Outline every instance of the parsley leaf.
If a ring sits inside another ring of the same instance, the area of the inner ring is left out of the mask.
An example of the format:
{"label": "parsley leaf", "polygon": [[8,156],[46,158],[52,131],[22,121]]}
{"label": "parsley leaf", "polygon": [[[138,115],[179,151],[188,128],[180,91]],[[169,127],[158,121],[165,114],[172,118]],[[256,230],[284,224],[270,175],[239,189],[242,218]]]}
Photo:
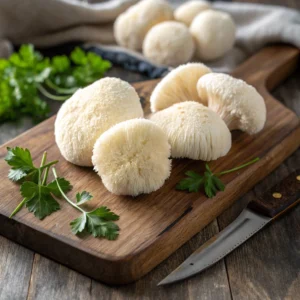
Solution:
{"label": "parsley leaf", "polygon": [[[60,208],[59,203],[54,199],[53,195],[57,197],[63,196],[57,186],[56,180],[54,180],[47,184],[48,173],[51,166],[57,163],[57,161],[46,163],[47,154],[46,151],[43,155],[40,167],[34,166],[30,150],[18,147],[13,148],[7,148],[8,151],[5,160],[12,168],[9,172],[8,176],[10,180],[18,182],[23,182],[20,188],[20,192],[23,197],[23,199],[12,213],[10,217],[14,216],[25,204],[29,211],[34,213],[37,218],[42,219],[56,211]],[[56,179],[60,183],[62,192],[68,192],[72,187],[68,181],[63,178]]]}
{"label": "parsley leaf", "polygon": [[119,229],[118,225],[111,221],[119,220],[119,216],[110,211],[107,207],[102,206],[90,212],[83,212],[81,216],[77,218],[70,223],[72,233],[77,234],[83,232],[85,229],[89,233],[95,237],[102,237],[106,238],[110,240],[114,240],[118,237],[119,233]]}
{"label": "parsley leaf", "polygon": [[45,186],[39,185],[33,182],[24,182],[21,187],[20,191],[22,196],[27,199],[25,203],[29,211],[34,213],[35,217],[36,217],[42,220],[47,216],[56,211],[60,208],[59,204],[52,196],[49,189]]}
{"label": "parsley leaf", "polygon": [[76,196],[76,201],[77,205],[81,205],[88,201],[92,199],[93,196],[89,193],[85,191],[81,192],[83,193],[77,193]]}
{"label": "parsley leaf", "polygon": [[72,234],[78,234],[83,232],[87,232],[95,237],[101,237],[105,238],[109,240],[114,240],[118,237],[119,233],[119,226],[113,222],[119,219],[119,216],[114,213],[108,208],[106,206],[102,206],[93,210],[94,211],[87,212],[78,206],[88,201],[92,198],[91,194],[85,191],[81,193],[77,193],[76,198],[76,204],[72,201],[65,195],[63,191],[56,173],[56,171],[53,167],[52,171],[56,180],[57,186],[63,196],[67,202],[82,213],[79,217],[70,222]]}
{"label": "parsley leaf", "polygon": [[242,165],[229,170],[223,171],[219,173],[214,174],[206,163],[206,170],[203,176],[193,171],[189,171],[185,173],[188,177],[183,179],[177,184],[176,189],[181,190],[186,190],[190,192],[199,192],[200,188],[204,186],[204,191],[207,197],[212,198],[216,195],[218,191],[225,191],[225,185],[219,178],[219,176],[241,169],[245,167],[258,161],[260,158],[256,158]]}
{"label": "parsley leaf", "polygon": [[[55,179],[52,181],[46,186],[49,192],[50,192],[55,196],[59,198],[63,197],[59,189],[58,188],[56,180]],[[66,193],[72,189],[72,186],[69,181],[68,181],[64,178],[57,178],[58,181],[60,186],[64,193]]]}
{"label": "parsley leaf", "polygon": [[200,175],[192,171],[189,171],[185,173],[185,174],[190,177],[184,179],[180,181],[176,187],[179,190],[187,190],[190,192],[198,192],[200,188],[203,184],[203,180],[204,180],[203,176]]}
{"label": "parsley leaf", "polygon": [[17,182],[24,178],[30,173],[36,172],[38,170],[33,166],[33,162],[31,156],[31,155],[28,149],[24,149],[19,147],[11,148],[7,147],[7,152],[8,150],[5,160],[12,168],[9,172],[8,176],[10,180]]}

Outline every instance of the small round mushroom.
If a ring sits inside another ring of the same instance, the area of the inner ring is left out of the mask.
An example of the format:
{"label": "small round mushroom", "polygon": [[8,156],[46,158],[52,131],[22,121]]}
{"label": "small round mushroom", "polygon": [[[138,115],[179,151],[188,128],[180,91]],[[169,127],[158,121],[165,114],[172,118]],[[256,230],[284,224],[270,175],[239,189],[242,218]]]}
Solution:
{"label": "small round mushroom", "polygon": [[136,196],[143,193],[149,193],[159,189],[170,175],[171,168],[170,151],[170,146],[166,135],[161,128],[149,120],[141,119],[135,119],[120,123],[111,128],[102,135],[100,137],[95,144],[92,159],[94,167],[106,188],[112,193],[119,195],[129,195]]}
{"label": "small round mushroom", "polygon": [[168,137],[169,142],[171,146],[171,156],[174,158],[188,158],[196,160],[201,160],[208,161],[216,159],[227,154],[231,147],[231,133],[222,119],[213,111],[199,103],[192,101],[186,101],[188,102],[178,103],[168,108],[154,114],[149,118],[164,130]]}
{"label": "small round mushroom", "polygon": [[174,67],[189,62],[193,56],[195,48],[194,42],[192,36],[189,31],[187,27],[183,24],[178,22],[172,21],[167,21],[158,24],[151,28],[147,34],[144,41],[143,46],[143,52],[144,56],[154,63],[163,65],[172,66]]}
{"label": "small round mushroom", "polygon": [[196,0],[192,0],[184,3],[177,8],[174,12],[174,16],[177,21],[185,23],[188,27],[192,23],[193,19],[200,13],[208,9],[211,9],[211,5],[206,1]]}
{"label": "small round mushroom", "polygon": [[229,75],[225,74],[212,73],[204,76],[198,81],[197,86],[198,93],[200,97],[208,102],[208,107],[220,115],[231,131],[232,130],[239,129],[248,133],[249,134],[254,134],[262,130],[266,121],[266,106],[264,100],[254,87],[239,79],[234,78]]}
{"label": "small round mushroom", "polygon": [[198,95],[196,86],[199,79],[204,75],[211,72],[211,71],[208,67],[201,63],[187,63],[189,64],[182,65],[174,69],[161,80],[154,89],[150,99],[151,111],[154,112],[164,109],[176,103],[180,102],[189,101],[193,101],[202,102],[201,98]]}
{"label": "small round mushroom", "polygon": [[162,0],[143,0],[132,6],[127,10],[123,13],[119,15],[114,24],[114,35],[116,40],[119,45],[128,48],[132,50],[142,50],[143,41],[148,31],[155,25],[164,21],[173,20],[173,9],[166,1]]}
{"label": "small round mushroom", "polygon": [[92,166],[91,160],[93,147],[97,139],[101,134],[112,126],[122,121],[140,117],[143,117],[143,112],[138,95],[133,87],[128,83],[116,78],[105,78],[99,80],[87,87],[79,90],[68,100],[63,104],[57,115],[55,123],[55,136],[57,145],[63,157],[68,161],[74,164],[82,166]]}
{"label": "small round mushroom", "polygon": [[235,34],[236,28],[233,20],[229,14],[223,12],[208,10],[201,13],[195,17],[190,27],[190,31],[195,40],[196,46],[196,54],[199,59],[206,61],[214,60],[221,57],[229,51],[233,47],[235,40]]}

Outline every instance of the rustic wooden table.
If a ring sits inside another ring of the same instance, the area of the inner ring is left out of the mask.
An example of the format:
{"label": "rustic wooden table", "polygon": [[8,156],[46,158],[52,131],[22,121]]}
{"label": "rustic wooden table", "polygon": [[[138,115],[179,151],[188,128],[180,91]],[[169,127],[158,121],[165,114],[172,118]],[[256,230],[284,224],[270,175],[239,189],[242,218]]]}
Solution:
{"label": "rustic wooden table", "polygon": [[[146,276],[134,284],[123,286],[109,286],[95,281],[10,241],[0,236],[0,300],[29,299],[102,299],[215,299],[300,299],[300,205],[257,234],[251,239],[213,267],[189,280],[184,281],[172,286],[160,287],[155,285],[176,267],[199,246],[234,220],[243,208],[252,198],[277,182],[296,169],[300,167],[300,149],[270,175],[238,201],[234,205]],[[293,76],[274,92],[275,96],[287,106],[300,115],[300,68]],[[18,123],[7,123],[0,126],[0,145],[31,127],[32,123],[28,120],[23,120]],[[257,3],[279,4],[300,9],[300,0],[251,0]],[[129,73],[123,70],[115,69],[113,73],[130,81],[145,79],[136,74]],[[58,106],[54,106],[53,113],[58,110]],[[177,4],[183,0],[176,0]]]}

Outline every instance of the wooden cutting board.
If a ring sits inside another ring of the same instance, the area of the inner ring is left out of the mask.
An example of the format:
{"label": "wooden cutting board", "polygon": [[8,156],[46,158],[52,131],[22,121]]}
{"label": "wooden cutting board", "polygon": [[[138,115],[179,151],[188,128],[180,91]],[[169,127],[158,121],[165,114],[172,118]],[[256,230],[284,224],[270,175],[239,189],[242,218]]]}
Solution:
{"label": "wooden cutting board", "polygon": [[[62,158],[54,141],[53,128],[55,117],[49,119],[4,145],[0,149],[0,234],[78,271],[96,279],[109,283],[127,283],[136,280],[148,272],[162,261],[218,216],[235,201],[273,170],[300,145],[300,131],[299,120],[295,114],[273,98],[268,92],[284,79],[296,68],[299,56],[299,50],[286,46],[272,46],[264,49],[244,63],[232,73],[236,77],[241,78],[255,86],[265,99],[268,113],[265,129],[254,137],[241,132],[233,132],[233,145],[228,155],[209,164],[213,171],[219,171],[239,165],[257,156],[261,158],[259,162],[237,172],[225,175],[221,178],[226,184],[226,190],[217,194],[213,199],[206,198],[203,193],[188,193],[175,190],[175,186],[187,170],[203,171],[203,162],[184,159],[174,160],[171,177],[161,189],[148,195],[141,195],[136,198],[113,195],[106,190],[98,176],[89,168],[78,167],[67,162]],[[25,209],[21,210],[12,220],[7,217],[21,200],[18,186],[7,179],[8,167],[4,159],[7,146],[17,146],[29,148],[36,163],[38,164],[43,152],[47,151],[49,160],[60,160],[57,169],[59,175],[68,178],[75,188],[69,194],[72,198],[79,191],[87,190],[94,195],[94,200],[87,206],[91,209],[99,205],[106,205],[120,216],[118,223],[121,229],[118,240],[112,241],[90,237],[79,238],[70,232],[69,222],[78,216],[78,212],[61,199],[61,210],[40,221]],[[149,113],[149,95],[158,81],[149,81],[134,84],[145,105],[145,114]]]}

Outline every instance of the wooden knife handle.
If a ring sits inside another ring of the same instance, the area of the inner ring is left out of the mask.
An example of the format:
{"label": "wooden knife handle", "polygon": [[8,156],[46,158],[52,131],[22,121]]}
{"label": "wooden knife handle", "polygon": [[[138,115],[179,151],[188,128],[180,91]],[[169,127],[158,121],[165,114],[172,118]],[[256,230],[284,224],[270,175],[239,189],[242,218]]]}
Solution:
{"label": "wooden knife handle", "polygon": [[248,206],[249,208],[267,216],[272,218],[277,217],[285,211],[300,202],[300,169],[291,174],[273,187],[267,191],[261,196],[250,202]]}

